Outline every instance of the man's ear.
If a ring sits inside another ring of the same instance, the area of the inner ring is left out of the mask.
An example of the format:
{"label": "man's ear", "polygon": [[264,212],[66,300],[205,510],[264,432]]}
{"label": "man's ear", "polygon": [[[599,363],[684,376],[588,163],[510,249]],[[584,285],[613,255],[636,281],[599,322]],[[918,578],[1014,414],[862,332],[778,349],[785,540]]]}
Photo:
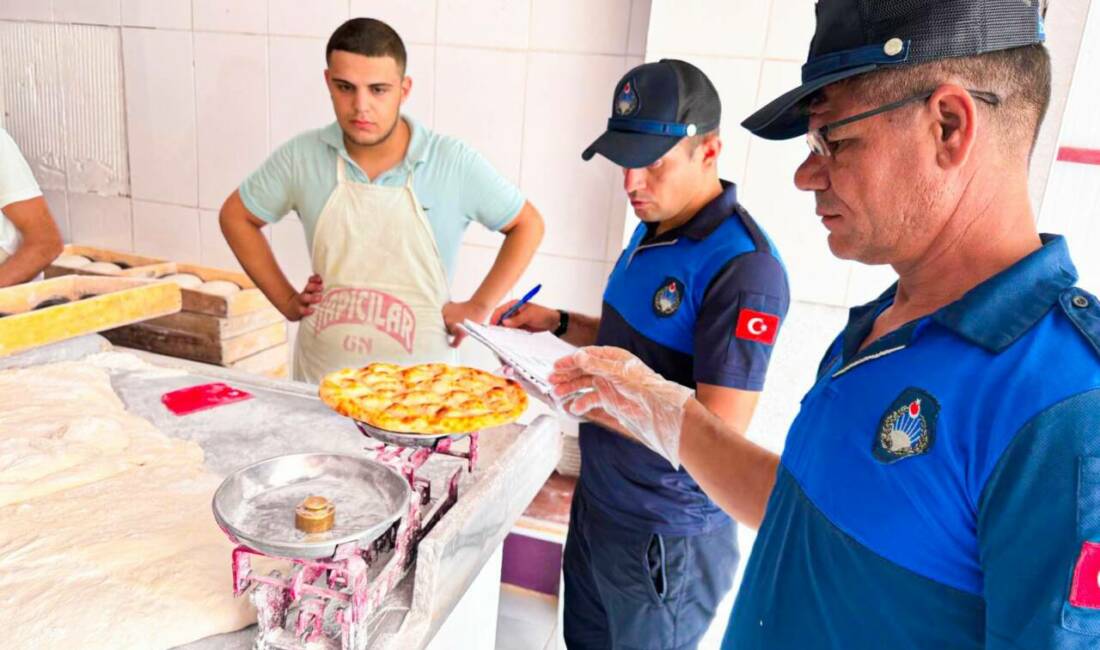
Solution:
{"label": "man's ear", "polygon": [[401,87],[401,95],[402,93],[401,101],[402,105],[407,100],[411,92],[413,80],[410,76],[407,75],[402,78]]}
{"label": "man's ear", "polygon": [[942,169],[950,169],[959,167],[965,164],[975,147],[977,135],[977,108],[975,100],[965,88],[955,84],[946,84],[939,87],[930,98],[928,105],[931,115],[931,132],[935,139],[937,163]]}
{"label": "man's ear", "polygon": [[703,158],[703,162],[704,166],[716,166],[720,154],[722,149],[722,142],[718,133],[712,133],[705,136],[702,143],[698,146]]}

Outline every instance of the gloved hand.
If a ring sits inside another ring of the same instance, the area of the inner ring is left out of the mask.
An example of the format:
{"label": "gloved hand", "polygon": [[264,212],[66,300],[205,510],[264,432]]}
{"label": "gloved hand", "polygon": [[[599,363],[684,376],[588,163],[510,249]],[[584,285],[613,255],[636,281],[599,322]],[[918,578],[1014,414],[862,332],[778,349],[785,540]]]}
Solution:
{"label": "gloved hand", "polygon": [[571,400],[567,405],[568,410],[578,416],[585,415],[598,422],[602,419],[600,411],[616,421],[637,440],[669,461],[675,468],[679,468],[679,444],[685,404],[694,395],[691,389],[665,379],[646,366],[637,358],[625,350],[612,347],[588,347],[558,361],[550,380],[555,386],[555,394],[562,398],[586,389],[590,391]]}

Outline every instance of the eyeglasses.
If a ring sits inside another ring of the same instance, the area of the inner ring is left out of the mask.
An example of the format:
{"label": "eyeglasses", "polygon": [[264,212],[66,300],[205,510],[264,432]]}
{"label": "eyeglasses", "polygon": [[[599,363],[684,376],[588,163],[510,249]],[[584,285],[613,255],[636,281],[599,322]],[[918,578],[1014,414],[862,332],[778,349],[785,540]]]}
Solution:
{"label": "eyeglasses", "polygon": [[[806,137],[808,146],[813,154],[824,157],[830,157],[835,153],[836,142],[829,141],[827,137],[829,132],[843,126],[887,112],[900,108],[910,103],[927,101],[936,91],[930,90],[905,99],[883,105],[865,112],[836,121],[808,131]],[[1000,97],[994,93],[967,89],[974,98],[993,106],[998,106],[1001,101]]]}

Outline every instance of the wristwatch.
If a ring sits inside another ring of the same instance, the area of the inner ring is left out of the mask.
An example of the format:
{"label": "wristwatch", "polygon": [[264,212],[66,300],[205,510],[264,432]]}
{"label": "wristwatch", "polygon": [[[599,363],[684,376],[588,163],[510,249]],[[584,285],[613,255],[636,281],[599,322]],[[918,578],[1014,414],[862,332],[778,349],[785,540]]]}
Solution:
{"label": "wristwatch", "polygon": [[554,335],[558,337],[562,336],[567,332],[569,324],[569,313],[566,311],[558,309],[559,317],[559,323],[557,327],[553,332]]}

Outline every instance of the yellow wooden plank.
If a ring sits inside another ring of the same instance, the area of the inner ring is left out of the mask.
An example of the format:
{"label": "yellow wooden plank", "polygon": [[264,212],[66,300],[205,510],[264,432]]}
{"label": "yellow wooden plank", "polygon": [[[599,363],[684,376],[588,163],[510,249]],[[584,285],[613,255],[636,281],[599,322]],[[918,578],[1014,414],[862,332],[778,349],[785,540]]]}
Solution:
{"label": "yellow wooden plank", "polygon": [[[18,312],[0,319],[0,357],[81,335],[139,322],[179,311],[182,302],[179,288],[175,284],[124,278],[81,276],[69,276],[0,289],[0,312]],[[36,310],[34,306],[49,298],[66,298],[72,302]]]}

